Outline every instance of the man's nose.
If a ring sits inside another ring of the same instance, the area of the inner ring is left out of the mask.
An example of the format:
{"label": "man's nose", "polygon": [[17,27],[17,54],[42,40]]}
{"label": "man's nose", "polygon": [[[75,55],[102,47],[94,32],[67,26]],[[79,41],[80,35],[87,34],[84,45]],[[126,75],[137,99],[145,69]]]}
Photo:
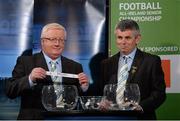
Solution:
{"label": "man's nose", "polygon": [[59,45],[60,43],[61,42],[57,39],[54,43],[54,44]]}
{"label": "man's nose", "polygon": [[126,38],[122,38],[121,42],[122,40],[122,43],[126,43]]}

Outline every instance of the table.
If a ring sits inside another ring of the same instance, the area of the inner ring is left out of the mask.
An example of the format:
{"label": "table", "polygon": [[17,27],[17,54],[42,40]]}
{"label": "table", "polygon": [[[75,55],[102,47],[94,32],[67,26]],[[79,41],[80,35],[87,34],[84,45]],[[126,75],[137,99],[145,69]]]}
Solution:
{"label": "table", "polygon": [[127,120],[133,120],[138,118],[136,117],[142,114],[142,112],[138,111],[128,111],[124,110],[112,111],[106,111],[90,110],[73,110],[69,111],[62,111],[44,112],[45,116],[45,119],[50,120],[80,120],[124,120],[122,119]]}

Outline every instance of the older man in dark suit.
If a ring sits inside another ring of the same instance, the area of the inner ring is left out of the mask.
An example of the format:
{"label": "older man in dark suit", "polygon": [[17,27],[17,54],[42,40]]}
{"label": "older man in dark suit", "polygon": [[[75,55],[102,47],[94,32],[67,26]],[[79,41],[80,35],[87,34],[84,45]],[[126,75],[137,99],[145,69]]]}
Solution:
{"label": "older man in dark suit", "polygon": [[12,78],[7,84],[6,92],[9,98],[15,98],[21,96],[21,104],[20,111],[18,117],[18,119],[42,119],[44,118],[43,114],[44,108],[41,101],[42,89],[44,85],[48,84],[52,84],[53,82],[51,77],[47,75],[46,71],[49,71],[51,67],[51,62],[54,62],[56,65],[58,73],[59,72],[67,73],[76,74],[78,75],[78,79],[74,78],[70,78],[62,77],[58,80],[63,84],[77,85],[79,92],[85,92],[88,88],[88,80],[87,76],[83,73],[82,65],[74,61],[63,56],[62,55],[64,48],[66,37],[66,31],[64,27],[59,24],[55,23],[51,23],[46,25],[45,25],[42,30],[41,37],[41,41],[42,51],[39,53],[35,54],[31,56],[21,56],[17,59],[17,63],[12,73]]}
{"label": "older man in dark suit", "polygon": [[143,52],[137,48],[137,44],[140,42],[141,36],[138,24],[135,21],[131,20],[121,20],[117,25],[115,29],[116,43],[117,46],[120,52],[102,62],[102,79],[101,86],[102,84],[101,90],[103,90],[104,86],[105,85],[111,83],[119,83],[118,80],[118,72],[122,66],[124,62],[124,56],[128,57],[126,64],[127,62],[128,68],[128,76],[126,81],[126,85],[128,83],[135,83],[139,85],[141,98],[140,103],[141,108],[142,106],[143,112],[141,115],[139,115],[138,119],[156,119],[155,110],[156,109],[164,102],[166,97],[165,88],[166,88],[165,83],[163,70],[162,70],[160,57],[150,54]]}

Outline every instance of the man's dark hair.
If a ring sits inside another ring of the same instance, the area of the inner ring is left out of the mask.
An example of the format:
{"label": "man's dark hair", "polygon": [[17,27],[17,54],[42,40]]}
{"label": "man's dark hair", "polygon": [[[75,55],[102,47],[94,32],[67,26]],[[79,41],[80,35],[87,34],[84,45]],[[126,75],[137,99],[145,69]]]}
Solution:
{"label": "man's dark hair", "polygon": [[121,20],[116,26],[115,28],[116,30],[119,29],[122,31],[129,30],[135,30],[139,35],[140,33],[139,25],[137,24],[138,23],[133,20],[129,19],[124,19],[126,20]]}

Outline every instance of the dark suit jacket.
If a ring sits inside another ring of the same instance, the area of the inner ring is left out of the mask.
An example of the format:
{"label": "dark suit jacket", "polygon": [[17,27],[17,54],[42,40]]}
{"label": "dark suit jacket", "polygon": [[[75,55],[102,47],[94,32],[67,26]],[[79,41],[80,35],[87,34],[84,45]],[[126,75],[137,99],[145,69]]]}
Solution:
{"label": "dark suit jacket", "polygon": [[[43,113],[41,112],[45,111],[41,101],[41,97],[42,89],[43,85],[53,84],[50,76],[48,76],[43,80],[39,80],[37,84],[32,89],[29,84],[28,78],[33,68],[37,67],[41,67],[45,69],[45,70],[49,70],[44,57],[42,53],[42,52],[36,54],[32,56],[20,56],[17,60],[17,62],[14,69],[12,73],[12,78],[7,82],[6,93],[9,98],[15,98],[20,96],[21,98],[21,104],[20,111],[18,117],[18,119],[43,119]],[[62,72],[67,73],[77,74],[84,71],[83,70],[81,64],[78,63],[72,60],[66,58],[62,56],[61,58],[62,64]],[[63,84],[75,85],[78,87],[79,93],[82,93],[81,90],[78,79],[64,78],[63,79],[62,78]]]}
{"label": "dark suit jacket", "polygon": [[[140,89],[140,93],[141,97],[140,104],[142,107],[144,111],[144,113],[137,118],[144,119],[156,119],[155,113],[155,109],[156,109],[164,102],[166,97],[165,90],[166,86],[165,85],[164,74],[161,66],[161,62],[160,57],[143,52],[138,49],[137,49],[129,74],[128,78],[127,83],[137,83]],[[102,69],[102,75],[101,90],[103,90],[105,84],[112,83],[117,83],[118,64],[120,53],[117,53],[117,54],[103,61],[101,71]],[[132,72],[135,71],[135,73]]]}

